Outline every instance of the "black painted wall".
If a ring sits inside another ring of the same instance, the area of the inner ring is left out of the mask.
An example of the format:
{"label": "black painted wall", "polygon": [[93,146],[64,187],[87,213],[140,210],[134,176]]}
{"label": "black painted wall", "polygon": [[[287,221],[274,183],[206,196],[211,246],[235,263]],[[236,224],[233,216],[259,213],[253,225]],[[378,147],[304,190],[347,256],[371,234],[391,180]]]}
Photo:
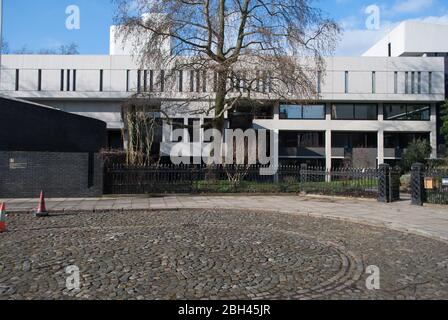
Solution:
{"label": "black painted wall", "polygon": [[107,138],[106,123],[102,121],[72,114],[26,102],[20,100],[16,100],[0,97],[0,151],[40,151],[63,152],[97,152],[107,144]]}
{"label": "black painted wall", "polygon": [[24,101],[0,97],[0,198],[19,198],[38,197],[41,190],[44,190],[47,197],[94,197],[101,196],[103,192],[103,165],[98,152],[106,146],[107,138],[106,123],[101,121],[64,112]]}

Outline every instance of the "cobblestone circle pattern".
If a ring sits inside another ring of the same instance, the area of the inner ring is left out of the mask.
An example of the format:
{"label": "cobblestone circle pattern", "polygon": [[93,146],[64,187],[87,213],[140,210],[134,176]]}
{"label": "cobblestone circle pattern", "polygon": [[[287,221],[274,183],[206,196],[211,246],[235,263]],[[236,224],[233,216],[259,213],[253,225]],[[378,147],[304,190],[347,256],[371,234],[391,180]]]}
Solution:
{"label": "cobblestone circle pattern", "polygon": [[[448,298],[448,247],[446,243],[418,236],[375,227],[333,220],[297,215],[225,210],[173,210],[169,211],[121,211],[54,214],[47,218],[37,218],[25,213],[10,214],[8,218],[8,232],[0,235],[0,299],[373,299]],[[381,289],[373,291],[366,288],[366,268],[370,265],[377,265],[381,271]],[[80,269],[80,290],[67,290],[65,268],[72,265]]]}

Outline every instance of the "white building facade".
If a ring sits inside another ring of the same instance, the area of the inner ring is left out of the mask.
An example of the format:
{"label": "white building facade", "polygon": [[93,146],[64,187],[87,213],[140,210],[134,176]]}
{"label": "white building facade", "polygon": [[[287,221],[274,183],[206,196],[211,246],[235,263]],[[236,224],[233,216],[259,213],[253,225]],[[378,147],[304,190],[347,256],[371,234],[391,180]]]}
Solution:
{"label": "white building facade", "polygon": [[[446,58],[428,54],[414,55],[399,54],[389,57],[389,41],[385,40],[361,57],[334,57],[326,59],[326,72],[316,83],[319,99],[312,104],[302,105],[283,99],[279,100],[262,93],[258,96],[267,102],[263,113],[253,115],[251,126],[275,131],[279,137],[279,150],[277,156],[281,163],[303,163],[329,167],[340,166],[349,158],[357,166],[374,166],[387,162],[394,163],[399,160],[408,143],[417,138],[429,140],[433,149],[431,157],[436,159],[439,143],[437,118],[439,105],[445,98]],[[214,82],[213,74],[199,75],[191,70],[185,70],[172,81],[165,79],[167,71],[155,66],[142,69],[126,51],[111,42],[111,55],[103,56],[3,55],[0,85],[0,94],[38,102],[66,111],[106,121],[109,132],[109,148],[121,148],[120,136],[123,125],[121,114],[121,104],[137,92],[154,93],[157,103],[177,121],[188,125],[194,120],[207,121],[206,116],[197,114],[179,113],[175,105],[190,99],[192,94],[207,93],[213,98]],[[407,50],[397,46],[397,52]]]}

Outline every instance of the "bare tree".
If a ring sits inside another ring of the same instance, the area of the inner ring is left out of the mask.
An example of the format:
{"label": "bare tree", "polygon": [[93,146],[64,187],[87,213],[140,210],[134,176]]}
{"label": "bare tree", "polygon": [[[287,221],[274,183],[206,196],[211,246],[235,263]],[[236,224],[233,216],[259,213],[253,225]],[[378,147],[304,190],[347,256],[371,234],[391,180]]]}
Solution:
{"label": "bare tree", "polygon": [[3,42],[4,43],[0,42],[0,53],[5,54],[9,54],[10,50],[9,52],[9,45],[7,41],[3,41]]}
{"label": "bare tree", "polygon": [[38,51],[38,54],[47,55],[78,55],[79,53],[78,49],[79,47],[77,44],[72,42],[72,43],[65,45],[60,45],[58,48],[54,49],[42,49]]}
{"label": "bare tree", "polygon": [[[136,44],[134,54],[145,69],[152,64],[170,71],[170,75],[175,75],[178,70],[192,70],[198,79],[198,84],[201,77],[213,77],[213,93],[198,89],[193,99],[209,101],[208,105],[199,111],[214,117],[213,124],[215,128],[222,129],[225,112],[231,109],[244,99],[261,101],[269,99],[306,101],[318,99],[317,78],[325,72],[324,56],[333,52],[340,32],[339,26],[333,21],[323,16],[320,10],[312,6],[313,0],[114,0],[117,4],[116,22],[119,26],[119,34],[125,39],[133,39]],[[170,47],[167,51],[167,42]]]}

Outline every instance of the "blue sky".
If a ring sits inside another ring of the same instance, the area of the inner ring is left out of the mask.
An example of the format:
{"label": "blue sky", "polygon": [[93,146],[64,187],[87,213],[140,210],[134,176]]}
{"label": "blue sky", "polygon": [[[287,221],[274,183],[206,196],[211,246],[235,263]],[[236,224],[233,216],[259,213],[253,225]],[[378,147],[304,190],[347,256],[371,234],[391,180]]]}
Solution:
{"label": "blue sky", "polygon": [[[21,49],[25,46],[30,50],[37,51],[43,49],[55,49],[61,45],[73,42],[78,43],[80,54],[108,54],[109,44],[109,27],[113,22],[114,8],[113,3],[109,0],[4,0],[4,37],[12,51]],[[361,54],[398,23],[403,20],[409,19],[448,24],[448,0],[383,0],[379,1],[367,0],[316,0],[316,5],[342,25],[344,32],[336,53],[338,55],[356,56]],[[77,5],[80,10],[81,18],[80,30],[66,30],[65,23],[67,16],[65,12],[68,5]],[[368,15],[364,12],[369,5],[376,5],[380,10],[380,30],[368,30],[365,25]]]}

